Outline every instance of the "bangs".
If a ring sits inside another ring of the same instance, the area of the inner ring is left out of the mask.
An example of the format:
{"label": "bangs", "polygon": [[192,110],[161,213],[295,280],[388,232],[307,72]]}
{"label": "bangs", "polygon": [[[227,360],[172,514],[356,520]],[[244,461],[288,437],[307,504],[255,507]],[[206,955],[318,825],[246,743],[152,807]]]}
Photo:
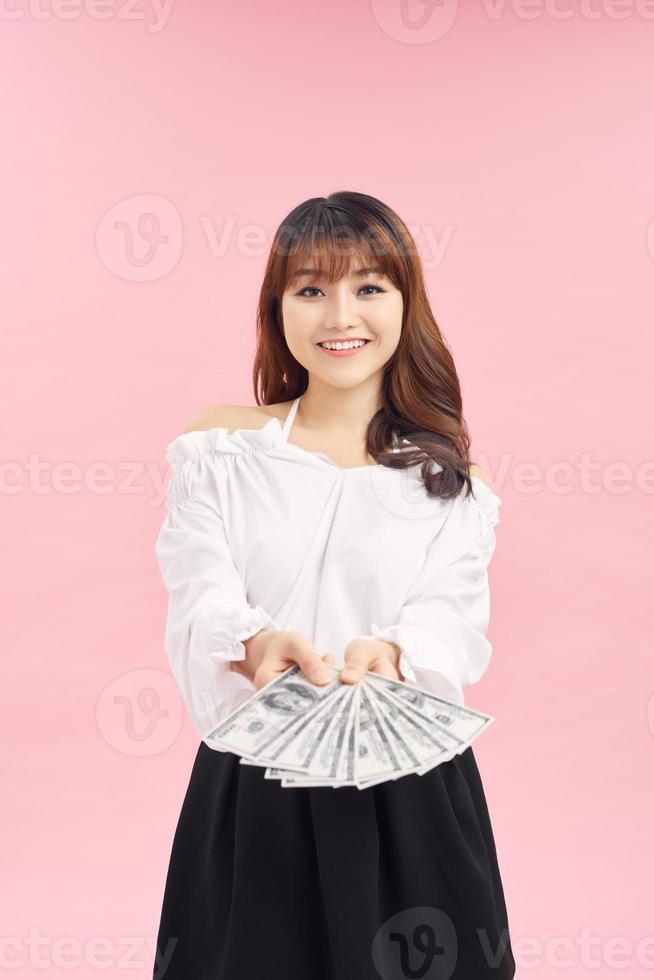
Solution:
{"label": "bangs", "polygon": [[282,249],[285,259],[283,290],[299,284],[303,278],[311,278],[333,283],[349,275],[372,275],[376,273],[387,277],[397,286],[400,280],[401,258],[391,243],[387,230],[370,224],[360,227],[342,220],[337,222],[330,220],[333,216],[327,211],[314,221],[310,220],[301,227],[293,229],[287,228],[285,245]]}

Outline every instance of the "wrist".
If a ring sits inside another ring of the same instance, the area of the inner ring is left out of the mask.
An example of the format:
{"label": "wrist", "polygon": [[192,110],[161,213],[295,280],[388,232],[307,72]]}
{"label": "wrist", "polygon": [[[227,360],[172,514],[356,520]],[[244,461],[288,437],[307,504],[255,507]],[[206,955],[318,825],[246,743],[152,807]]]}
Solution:
{"label": "wrist", "polygon": [[259,631],[242,642],[246,652],[246,657],[242,660],[229,662],[231,669],[243,674],[253,681],[256,673],[265,655],[268,639],[271,634],[277,631],[267,628]]}
{"label": "wrist", "polygon": [[395,668],[399,670],[399,661],[401,654],[401,649],[397,644],[384,640],[378,640],[378,642],[383,644],[385,649],[390,657]]}
{"label": "wrist", "polygon": [[400,660],[402,653],[402,649],[395,643],[388,641],[381,641],[385,646],[388,651],[394,667],[396,670],[401,681],[405,681],[406,679],[400,668]]}

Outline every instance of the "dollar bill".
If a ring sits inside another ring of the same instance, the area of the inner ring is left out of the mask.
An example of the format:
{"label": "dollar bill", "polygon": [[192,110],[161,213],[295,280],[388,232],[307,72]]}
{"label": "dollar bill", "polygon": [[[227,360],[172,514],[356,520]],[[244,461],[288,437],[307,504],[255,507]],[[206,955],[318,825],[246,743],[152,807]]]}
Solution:
{"label": "dollar bill", "polygon": [[241,764],[262,766],[266,779],[277,780],[283,788],[332,787],[354,786],[363,789],[410,774],[421,775],[465,750],[494,720],[492,716],[448,701],[416,686],[368,671],[356,685],[340,682],[340,667],[325,664],[333,678],[327,685],[318,686],[305,677],[298,665],[293,665],[242,704],[207,737],[216,747],[239,754]]}

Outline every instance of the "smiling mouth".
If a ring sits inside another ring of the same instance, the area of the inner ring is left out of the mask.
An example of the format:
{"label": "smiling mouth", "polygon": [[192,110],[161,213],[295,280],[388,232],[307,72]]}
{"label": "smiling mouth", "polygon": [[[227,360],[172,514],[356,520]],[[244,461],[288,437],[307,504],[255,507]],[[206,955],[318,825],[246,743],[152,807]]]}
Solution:
{"label": "smiling mouth", "polygon": [[353,338],[346,340],[339,340],[318,342],[317,346],[324,350],[352,350],[361,349],[371,342],[370,339],[364,338]]}

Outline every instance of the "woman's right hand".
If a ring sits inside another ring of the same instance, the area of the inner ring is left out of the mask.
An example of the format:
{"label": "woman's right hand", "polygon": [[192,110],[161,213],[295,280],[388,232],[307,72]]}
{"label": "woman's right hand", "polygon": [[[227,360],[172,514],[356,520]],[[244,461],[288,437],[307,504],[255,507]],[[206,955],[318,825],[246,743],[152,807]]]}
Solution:
{"label": "woman's right hand", "polygon": [[245,661],[231,661],[231,667],[249,678],[258,690],[286,671],[294,664],[298,664],[304,675],[315,684],[322,686],[332,681],[336,675],[325,669],[324,663],[333,663],[334,658],[330,652],[320,657],[306,634],[298,631],[270,630],[263,629],[243,643],[247,651]]}

